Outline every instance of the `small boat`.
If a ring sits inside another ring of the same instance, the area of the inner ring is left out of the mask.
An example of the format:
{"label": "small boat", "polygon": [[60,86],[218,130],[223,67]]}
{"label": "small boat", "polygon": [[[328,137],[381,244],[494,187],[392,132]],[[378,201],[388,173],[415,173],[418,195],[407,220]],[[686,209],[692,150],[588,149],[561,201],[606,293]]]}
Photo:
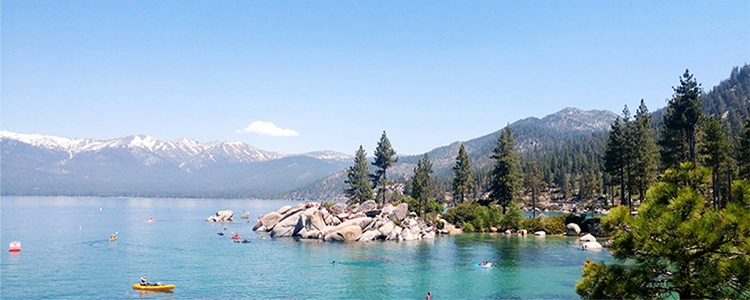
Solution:
{"label": "small boat", "polygon": [[152,218],[148,218],[145,222],[154,222],[156,221]]}
{"label": "small boat", "polygon": [[234,235],[230,238],[237,240],[239,240],[242,238],[238,235]]}
{"label": "small boat", "polygon": [[145,286],[138,283],[132,286],[133,289],[143,290],[160,291],[167,291],[175,289],[175,285],[147,285]]}
{"label": "small boat", "polygon": [[222,236],[226,235],[223,233],[225,232],[218,232],[217,235]]}
{"label": "small boat", "polygon": [[250,241],[246,239],[244,240],[235,239],[234,242],[237,243],[250,243]]}
{"label": "small boat", "polygon": [[109,238],[108,241],[112,241],[117,240],[117,237],[111,237],[113,238]]}
{"label": "small boat", "polygon": [[478,267],[488,268],[493,266],[493,263],[489,263],[485,264],[476,263],[474,264],[477,268]]}

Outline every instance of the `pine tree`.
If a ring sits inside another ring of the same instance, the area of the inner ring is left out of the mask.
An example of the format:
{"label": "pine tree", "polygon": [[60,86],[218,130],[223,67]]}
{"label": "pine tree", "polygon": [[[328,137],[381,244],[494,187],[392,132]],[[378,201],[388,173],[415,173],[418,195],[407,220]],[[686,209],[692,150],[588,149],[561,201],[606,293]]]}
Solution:
{"label": "pine tree", "polygon": [[396,152],[392,147],[390,142],[384,130],[375,152],[375,161],[371,164],[377,167],[375,174],[370,175],[373,182],[373,186],[377,188],[378,196],[382,196],[381,204],[386,202],[386,194],[388,190],[388,186],[393,183],[387,179],[387,169],[399,160],[395,156]]}
{"label": "pine tree", "polygon": [[641,201],[644,199],[647,189],[654,181],[656,177],[657,167],[657,160],[656,156],[658,152],[652,127],[652,115],[649,113],[644,101],[642,99],[640,105],[637,111],[630,133],[632,136],[633,144],[632,164],[633,170],[630,174],[629,183],[638,193]]}
{"label": "pine tree", "polygon": [[416,199],[419,206],[416,211],[418,212],[420,216],[423,216],[426,211],[426,206],[432,191],[432,179],[431,174],[433,173],[432,166],[427,154],[424,154],[423,159],[419,161],[417,166],[414,170],[414,176],[412,182],[411,196]]}
{"label": "pine tree", "polygon": [[661,148],[661,154],[662,164],[664,168],[676,168],[682,162],[689,162],[696,163],[696,132],[703,113],[701,106],[700,91],[700,86],[687,69],[680,79],[680,86],[673,88],[674,92],[673,98],[668,102],[667,113],[664,118],[659,142],[658,143]]}
{"label": "pine tree", "polygon": [[542,179],[538,169],[537,163],[534,161],[527,162],[527,166],[524,179],[524,186],[527,192],[531,193],[533,217],[536,218],[536,201],[537,195],[546,184]]}
{"label": "pine tree", "polygon": [[349,184],[349,188],[344,188],[345,195],[349,198],[348,205],[356,204],[360,204],[368,200],[373,199],[373,192],[372,187],[369,181],[369,169],[366,157],[366,153],[361,144],[355,156],[353,167],[347,168],[347,179],[345,183]]}
{"label": "pine tree", "polygon": [[613,183],[619,183],[621,192],[620,193],[621,204],[630,205],[626,200],[626,196],[625,154],[625,147],[626,139],[623,127],[623,122],[618,116],[610,128],[606,149],[604,155],[604,164],[606,172],[611,175],[613,179]]}
{"label": "pine tree", "polygon": [[715,117],[707,117],[703,125],[702,139],[699,145],[699,152],[706,166],[711,170],[712,178],[713,204],[721,208],[721,200],[726,199],[728,195],[722,196],[722,179],[727,177],[721,175],[727,174],[728,163],[731,146],[728,140],[726,131],[722,126],[719,119]]}
{"label": "pine tree", "polygon": [[[516,143],[514,133],[509,125],[502,130],[497,142],[497,145],[491,157],[496,160],[492,171],[491,190],[489,202],[493,201],[503,207],[503,214],[505,214],[508,206],[514,200],[518,193],[520,183],[518,161],[518,156],[515,150]],[[486,205],[490,203],[480,203]]]}
{"label": "pine tree", "polygon": [[475,185],[472,175],[472,171],[468,155],[463,144],[461,144],[458,155],[456,158],[456,163],[453,167],[454,177],[452,187],[453,185],[453,191],[454,201],[459,200],[461,201],[458,203],[464,203],[468,195],[472,195]]}
{"label": "pine tree", "polygon": [[733,192],[736,202],[729,203],[721,210],[705,204],[710,202],[705,192],[709,183],[709,169],[696,167],[691,163],[683,163],[678,170],[666,170],[660,181],[650,189],[636,216],[631,216],[630,210],[624,206],[614,208],[601,222],[602,229],[613,235],[608,247],[616,260],[609,264],[587,261],[583,267],[583,279],[576,284],[576,292],[584,299],[665,299],[677,296],[681,299],[750,299],[750,240],[750,182],[738,181],[733,184]]}

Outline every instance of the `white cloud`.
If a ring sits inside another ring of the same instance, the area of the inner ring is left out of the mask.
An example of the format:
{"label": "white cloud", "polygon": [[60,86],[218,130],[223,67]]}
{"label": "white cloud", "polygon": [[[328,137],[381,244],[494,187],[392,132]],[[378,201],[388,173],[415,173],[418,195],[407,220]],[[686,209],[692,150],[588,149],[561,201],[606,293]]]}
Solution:
{"label": "white cloud", "polygon": [[251,123],[246,128],[237,130],[237,133],[253,133],[261,135],[278,136],[297,136],[300,134],[294,130],[288,129],[284,129],[277,126],[271,122],[266,122],[258,120]]}

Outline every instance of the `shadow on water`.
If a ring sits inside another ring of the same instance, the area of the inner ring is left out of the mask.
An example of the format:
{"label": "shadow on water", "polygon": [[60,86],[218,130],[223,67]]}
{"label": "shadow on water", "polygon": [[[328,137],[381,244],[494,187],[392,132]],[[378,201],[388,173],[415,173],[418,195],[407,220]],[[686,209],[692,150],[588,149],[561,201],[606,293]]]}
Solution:
{"label": "shadow on water", "polygon": [[175,291],[155,291],[137,290],[138,294],[134,295],[133,299],[134,298],[141,298],[145,299],[150,298],[154,299],[161,298],[174,298],[175,293],[173,292]]}

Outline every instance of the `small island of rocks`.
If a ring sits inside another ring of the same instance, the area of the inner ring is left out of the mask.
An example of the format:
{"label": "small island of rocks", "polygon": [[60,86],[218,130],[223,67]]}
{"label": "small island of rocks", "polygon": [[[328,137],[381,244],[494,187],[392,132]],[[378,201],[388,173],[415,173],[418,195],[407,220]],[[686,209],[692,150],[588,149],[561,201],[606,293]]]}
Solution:
{"label": "small island of rocks", "polygon": [[402,203],[395,206],[388,204],[381,207],[374,201],[370,200],[359,204],[355,204],[345,208],[342,204],[335,204],[330,207],[316,203],[301,203],[294,206],[285,206],[259,217],[253,229],[259,232],[268,232],[273,237],[296,237],[308,239],[319,239],[327,241],[359,241],[366,242],[378,239],[385,240],[404,241],[426,239],[434,239],[437,232],[434,222],[424,222],[408,210],[408,204]]}

